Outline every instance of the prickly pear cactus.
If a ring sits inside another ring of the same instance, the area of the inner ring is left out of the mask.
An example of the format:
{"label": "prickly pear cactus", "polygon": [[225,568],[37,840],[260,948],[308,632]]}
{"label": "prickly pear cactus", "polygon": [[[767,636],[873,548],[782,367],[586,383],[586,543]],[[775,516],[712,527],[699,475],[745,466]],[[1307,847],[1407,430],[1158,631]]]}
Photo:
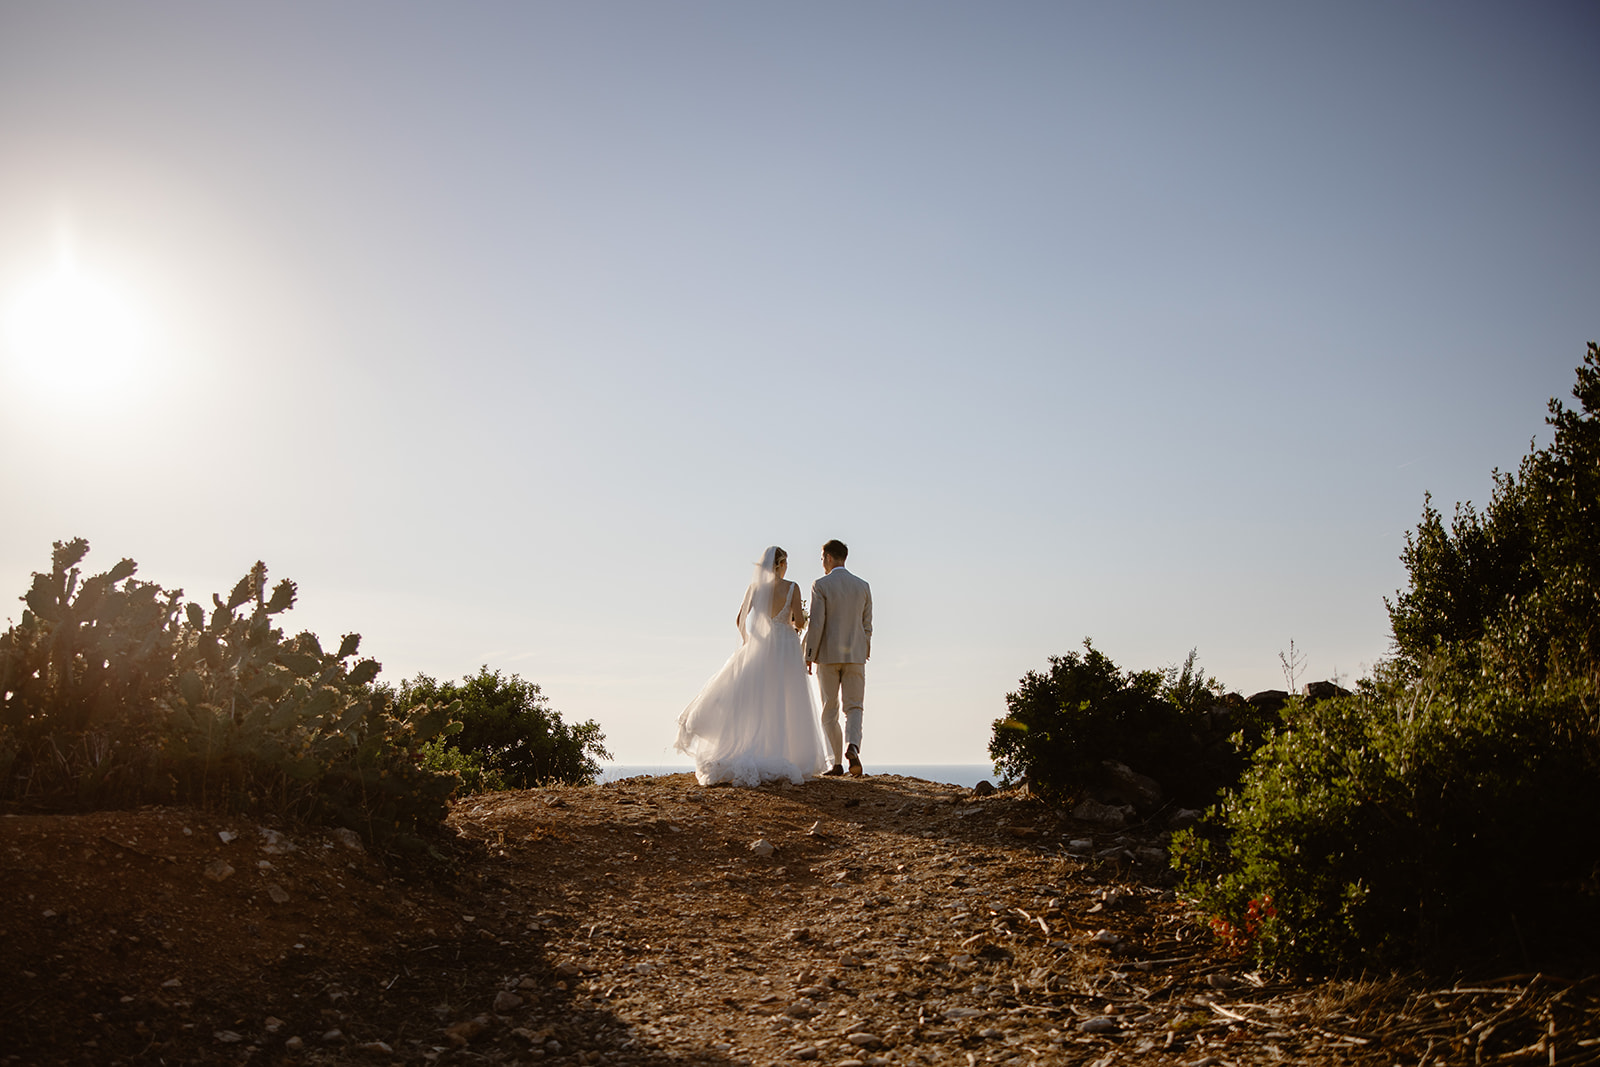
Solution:
{"label": "prickly pear cactus", "polygon": [[309,632],[287,638],[275,622],[295,604],[296,585],[283,579],[269,589],[266,564],[257,561],[224,599],[213,593],[211,611],[153,584],[134,581],[135,563],[125,559],[103,574],[84,578],[79,568],[90,546],[79,539],[56,544],[49,574],[35,574],[21,622],[0,636],[0,767],[13,796],[79,806],[174,801],[347,825],[374,841],[420,848],[420,833],[442,822],[456,778],[421,768],[416,748],[457,728],[451,708],[426,703],[397,716],[388,691],[372,685],[381,668],[377,660],[359,657],[360,635],[348,634],[331,653]]}

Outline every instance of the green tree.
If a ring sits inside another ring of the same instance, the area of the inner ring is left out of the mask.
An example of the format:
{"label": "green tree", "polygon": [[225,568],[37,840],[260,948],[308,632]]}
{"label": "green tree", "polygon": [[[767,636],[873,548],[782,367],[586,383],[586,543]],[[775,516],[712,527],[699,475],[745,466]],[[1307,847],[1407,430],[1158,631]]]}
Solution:
{"label": "green tree", "polygon": [[1434,654],[1447,654],[1467,670],[1487,669],[1517,679],[1530,688],[1550,676],[1591,676],[1600,665],[1600,479],[1600,346],[1590,342],[1572,392],[1579,405],[1575,410],[1552,398],[1547,422],[1555,431],[1550,447],[1530,450],[1513,475],[1496,471],[1491,502],[1481,515],[1470,503],[1458,506],[1448,528],[1429,498],[1415,533],[1408,535],[1402,556],[1410,583],[1388,606],[1396,650],[1401,661],[1415,667]]}
{"label": "green tree", "polygon": [[600,760],[610,759],[600,726],[592,720],[568,725],[537,685],[514,674],[508,678],[486,665],[460,683],[440,682],[423,673],[402,684],[396,700],[402,709],[418,703],[459,704],[460,731],[435,745],[440,765],[459,769],[469,789],[527,788],[550,783],[585,784],[592,782],[600,771]]}

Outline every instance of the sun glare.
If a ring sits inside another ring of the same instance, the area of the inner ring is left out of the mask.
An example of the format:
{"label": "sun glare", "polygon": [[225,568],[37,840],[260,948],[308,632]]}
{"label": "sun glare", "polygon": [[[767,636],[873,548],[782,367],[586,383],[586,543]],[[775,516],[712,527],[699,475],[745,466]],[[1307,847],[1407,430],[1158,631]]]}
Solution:
{"label": "sun glare", "polygon": [[75,392],[94,392],[126,382],[136,371],[147,340],[147,327],[137,305],[117,286],[80,270],[71,260],[63,259],[52,273],[20,289],[4,308],[4,337],[10,358],[21,375],[45,387]]}

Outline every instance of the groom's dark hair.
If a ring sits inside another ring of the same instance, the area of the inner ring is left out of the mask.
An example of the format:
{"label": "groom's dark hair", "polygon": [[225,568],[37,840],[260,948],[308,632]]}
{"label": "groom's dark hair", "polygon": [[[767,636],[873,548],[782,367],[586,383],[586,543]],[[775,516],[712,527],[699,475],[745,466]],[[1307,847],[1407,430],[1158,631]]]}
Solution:
{"label": "groom's dark hair", "polygon": [[825,543],[822,547],[823,552],[842,563],[846,561],[848,553],[848,548],[844,543],[836,539],[832,539]]}

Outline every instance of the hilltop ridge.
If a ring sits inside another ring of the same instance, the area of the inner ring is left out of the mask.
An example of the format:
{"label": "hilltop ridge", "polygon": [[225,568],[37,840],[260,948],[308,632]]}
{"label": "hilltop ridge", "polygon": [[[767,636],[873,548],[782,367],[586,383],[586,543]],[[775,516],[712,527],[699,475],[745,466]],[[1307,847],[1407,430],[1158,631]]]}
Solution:
{"label": "hilltop ridge", "polygon": [[455,804],[444,870],[379,860],[346,833],[260,827],[246,820],[180,808],[0,818],[0,961],[9,1063],[359,1063],[736,1064],[1095,1063],[1391,1063],[1483,1033],[1472,1022],[1499,1013],[1492,1054],[1545,1040],[1543,1019],[1563,1038],[1600,1017],[1594,984],[1537,980],[1446,995],[1453,1016],[1428,1007],[1432,1028],[1396,1034],[1392,1019],[1424,989],[1396,982],[1317,986],[1242,972],[1173,893],[1159,825],[1112,830],[1075,822],[1018,790],[983,796],[965,788],[888,775],[757,789],[704,788],[682,775],[472,796]]}

